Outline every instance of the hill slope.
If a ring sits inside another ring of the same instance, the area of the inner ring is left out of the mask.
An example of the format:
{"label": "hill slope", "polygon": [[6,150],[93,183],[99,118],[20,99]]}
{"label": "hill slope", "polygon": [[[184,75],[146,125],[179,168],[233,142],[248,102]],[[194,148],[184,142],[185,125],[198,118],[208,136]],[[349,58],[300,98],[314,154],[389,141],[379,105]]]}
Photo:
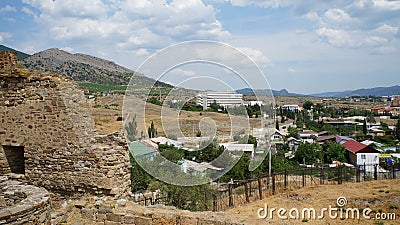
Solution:
{"label": "hill slope", "polygon": [[[46,71],[58,73],[76,81],[84,81],[96,83],[118,85],[128,84],[130,79],[134,72],[134,71],[118,65],[114,62],[83,54],[73,54],[54,48],[53,48],[35,54],[23,60],[24,66],[29,69]],[[144,76],[142,80],[143,83],[152,83],[155,81]],[[142,76],[134,74],[137,76]]]}
{"label": "hill slope", "polygon": [[311,96],[326,97],[336,97],[357,96],[384,96],[399,95],[400,93],[400,88],[399,84],[394,86],[386,87],[378,87],[365,89],[349,90],[341,92],[327,92],[321,93],[311,94]]}
{"label": "hill slope", "polygon": [[3,45],[0,45],[0,52],[17,52],[18,59],[21,60],[22,60],[30,56],[30,55],[25,53],[11,48]]}

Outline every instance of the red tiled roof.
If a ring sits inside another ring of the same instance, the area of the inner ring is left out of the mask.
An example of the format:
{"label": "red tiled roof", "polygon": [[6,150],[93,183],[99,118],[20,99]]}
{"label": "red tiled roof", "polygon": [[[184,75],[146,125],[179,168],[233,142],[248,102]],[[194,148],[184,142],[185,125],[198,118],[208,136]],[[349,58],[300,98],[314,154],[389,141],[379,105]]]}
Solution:
{"label": "red tiled roof", "polygon": [[374,149],[366,145],[361,143],[354,140],[349,140],[343,144],[341,145],[344,147],[349,151],[355,153],[362,152],[366,153],[370,153],[379,152]]}

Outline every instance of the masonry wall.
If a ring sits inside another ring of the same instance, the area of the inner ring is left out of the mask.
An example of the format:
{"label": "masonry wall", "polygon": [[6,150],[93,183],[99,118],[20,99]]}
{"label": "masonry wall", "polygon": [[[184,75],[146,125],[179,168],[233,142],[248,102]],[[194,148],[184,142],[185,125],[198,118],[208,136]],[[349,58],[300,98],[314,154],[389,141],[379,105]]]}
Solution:
{"label": "masonry wall", "polygon": [[129,158],[126,143],[116,134],[108,136],[97,136],[94,127],[94,122],[89,112],[83,94],[74,83],[67,81],[63,78],[52,74],[42,74],[20,69],[0,70],[0,175],[10,173],[10,166],[5,155],[4,146],[18,146],[24,148],[24,172],[26,180],[32,184],[66,194],[72,194],[80,192],[92,193],[96,194],[100,193],[116,195],[123,193],[128,188],[129,180]]}

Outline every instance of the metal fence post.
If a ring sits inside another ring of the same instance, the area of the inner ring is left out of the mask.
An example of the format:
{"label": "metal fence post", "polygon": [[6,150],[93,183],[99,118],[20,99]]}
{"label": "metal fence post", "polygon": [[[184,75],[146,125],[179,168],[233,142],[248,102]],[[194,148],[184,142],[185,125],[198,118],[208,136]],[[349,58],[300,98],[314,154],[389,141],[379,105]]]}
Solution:
{"label": "metal fence post", "polygon": [[374,180],[378,180],[377,169],[377,165],[374,165]]}
{"label": "metal fence post", "polygon": [[229,207],[233,207],[233,195],[232,191],[233,193],[232,188],[232,184],[229,184],[229,190],[228,188],[229,194]]}
{"label": "metal fence post", "polygon": [[249,194],[248,191],[249,193],[248,187],[248,183],[246,180],[244,187],[245,185],[245,198],[247,203],[250,202],[249,198]]}
{"label": "metal fence post", "polygon": [[302,172],[302,186],[305,187],[306,185],[305,173],[305,169],[303,169]]}
{"label": "metal fence post", "polygon": [[272,174],[272,194],[275,195],[276,193],[276,183],[275,174]]}
{"label": "metal fence post", "polygon": [[287,190],[288,175],[288,173],[286,169],[285,168],[284,177],[284,189]]}
{"label": "metal fence post", "polygon": [[343,167],[339,165],[338,168],[339,175],[338,180],[338,184],[342,184],[343,174],[343,169],[342,171]]}
{"label": "metal fence post", "polygon": [[394,164],[392,164],[392,175],[393,173],[392,178],[395,179],[396,179],[396,173]]}
{"label": "metal fence post", "polygon": [[361,181],[361,172],[359,167],[356,167],[356,182],[360,183],[359,182]]}
{"label": "metal fence post", "polygon": [[322,168],[324,167],[320,168],[320,184],[323,185],[324,183],[324,168]]}
{"label": "metal fence post", "polygon": [[260,200],[262,200],[263,199],[262,186],[261,178],[259,176],[258,178],[258,185]]}

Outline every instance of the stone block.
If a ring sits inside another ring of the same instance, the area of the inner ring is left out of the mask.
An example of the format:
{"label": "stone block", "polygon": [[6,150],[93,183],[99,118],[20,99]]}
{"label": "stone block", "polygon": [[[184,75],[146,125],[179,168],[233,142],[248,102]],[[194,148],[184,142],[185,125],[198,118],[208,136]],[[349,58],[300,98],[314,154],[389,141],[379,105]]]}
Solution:
{"label": "stone block", "polygon": [[135,225],[153,225],[152,219],[150,218],[137,216],[135,219]]}

